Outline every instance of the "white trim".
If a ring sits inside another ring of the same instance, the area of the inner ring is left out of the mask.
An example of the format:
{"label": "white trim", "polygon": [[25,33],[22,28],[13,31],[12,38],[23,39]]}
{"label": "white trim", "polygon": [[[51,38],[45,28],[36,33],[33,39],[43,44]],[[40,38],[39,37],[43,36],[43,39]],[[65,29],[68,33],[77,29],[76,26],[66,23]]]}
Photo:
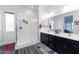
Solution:
{"label": "white trim", "polygon": [[38,43],[41,43],[38,41],[34,42],[33,42],[26,44],[25,44],[18,46],[16,44],[15,49],[15,50],[25,47]]}

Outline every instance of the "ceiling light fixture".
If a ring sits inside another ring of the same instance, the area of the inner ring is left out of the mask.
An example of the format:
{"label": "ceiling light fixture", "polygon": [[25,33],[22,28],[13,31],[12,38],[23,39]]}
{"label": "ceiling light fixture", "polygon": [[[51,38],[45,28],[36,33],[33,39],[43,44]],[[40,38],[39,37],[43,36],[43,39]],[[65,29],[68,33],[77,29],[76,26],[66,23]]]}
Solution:
{"label": "ceiling light fixture", "polygon": [[34,7],[35,6],[31,6],[32,10]]}

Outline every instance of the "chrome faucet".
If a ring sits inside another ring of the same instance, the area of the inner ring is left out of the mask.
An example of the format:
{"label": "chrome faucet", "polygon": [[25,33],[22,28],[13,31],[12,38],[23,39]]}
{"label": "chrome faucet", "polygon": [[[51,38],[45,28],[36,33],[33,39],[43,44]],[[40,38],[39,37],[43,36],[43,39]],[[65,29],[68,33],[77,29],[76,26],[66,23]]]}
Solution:
{"label": "chrome faucet", "polygon": [[70,32],[69,34],[69,38],[71,36]]}
{"label": "chrome faucet", "polygon": [[69,32],[69,38],[71,36],[71,32]]}

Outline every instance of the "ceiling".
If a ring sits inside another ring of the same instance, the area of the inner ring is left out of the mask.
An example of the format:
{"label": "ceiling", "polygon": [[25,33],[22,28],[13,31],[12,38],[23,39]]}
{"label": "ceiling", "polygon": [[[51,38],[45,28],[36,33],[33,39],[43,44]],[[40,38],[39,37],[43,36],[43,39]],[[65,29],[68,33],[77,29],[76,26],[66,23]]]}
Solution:
{"label": "ceiling", "polygon": [[54,12],[56,14],[60,13],[61,11],[62,13],[62,10],[64,6],[65,5],[40,5],[39,8],[39,13],[40,17],[41,17],[49,13]]}
{"label": "ceiling", "polygon": [[[48,16],[52,17],[53,16],[58,15],[62,13],[67,11],[71,11],[77,9],[79,9],[79,6],[71,5],[72,6],[68,5],[0,5],[0,8],[2,8],[6,9],[4,8],[9,9],[13,9],[18,12],[18,11],[23,13],[28,12],[28,10],[39,14],[39,18],[42,18],[43,16],[47,17]],[[64,9],[64,7],[65,7],[65,8]],[[51,15],[50,16],[50,14],[51,14]]]}
{"label": "ceiling", "polygon": [[25,9],[29,9],[35,11],[39,10],[38,9],[38,6],[36,5],[17,5],[15,6],[20,7]]}
{"label": "ceiling", "polygon": [[[43,18],[41,17],[46,18],[42,16],[47,16],[45,17],[49,16],[53,16],[57,15],[68,12],[79,9],[79,6],[77,5],[40,5],[39,8],[39,17],[41,18]],[[50,14],[52,15],[47,15]],[[54,14],[51,14],[52,13]]]}
{"label": "ceiling", "polygon": [[61,8],[62,9],[64,5],[42,5],[40,6],[39,7],[41,12],[48,13],[52,11],[54,11],[58,10],[59,11],[60,10],[61,12]]}

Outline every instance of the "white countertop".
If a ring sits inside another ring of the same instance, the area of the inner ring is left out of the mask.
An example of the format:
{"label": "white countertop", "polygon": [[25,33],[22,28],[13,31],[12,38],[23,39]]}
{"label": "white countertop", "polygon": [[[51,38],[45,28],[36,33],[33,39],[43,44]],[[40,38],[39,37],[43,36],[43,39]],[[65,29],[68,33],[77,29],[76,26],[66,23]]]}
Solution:
{"label": "white countertop", "polygon": [[52,31],[48,31],[48,29],[40,29],[40,32],[53,35],[61,37],[70,39],[74,40],[79,41],[79,35],[77,34],[70,34],[70,37],[68,33],[63,33],[61,32],[57,34],[56,33]]}

